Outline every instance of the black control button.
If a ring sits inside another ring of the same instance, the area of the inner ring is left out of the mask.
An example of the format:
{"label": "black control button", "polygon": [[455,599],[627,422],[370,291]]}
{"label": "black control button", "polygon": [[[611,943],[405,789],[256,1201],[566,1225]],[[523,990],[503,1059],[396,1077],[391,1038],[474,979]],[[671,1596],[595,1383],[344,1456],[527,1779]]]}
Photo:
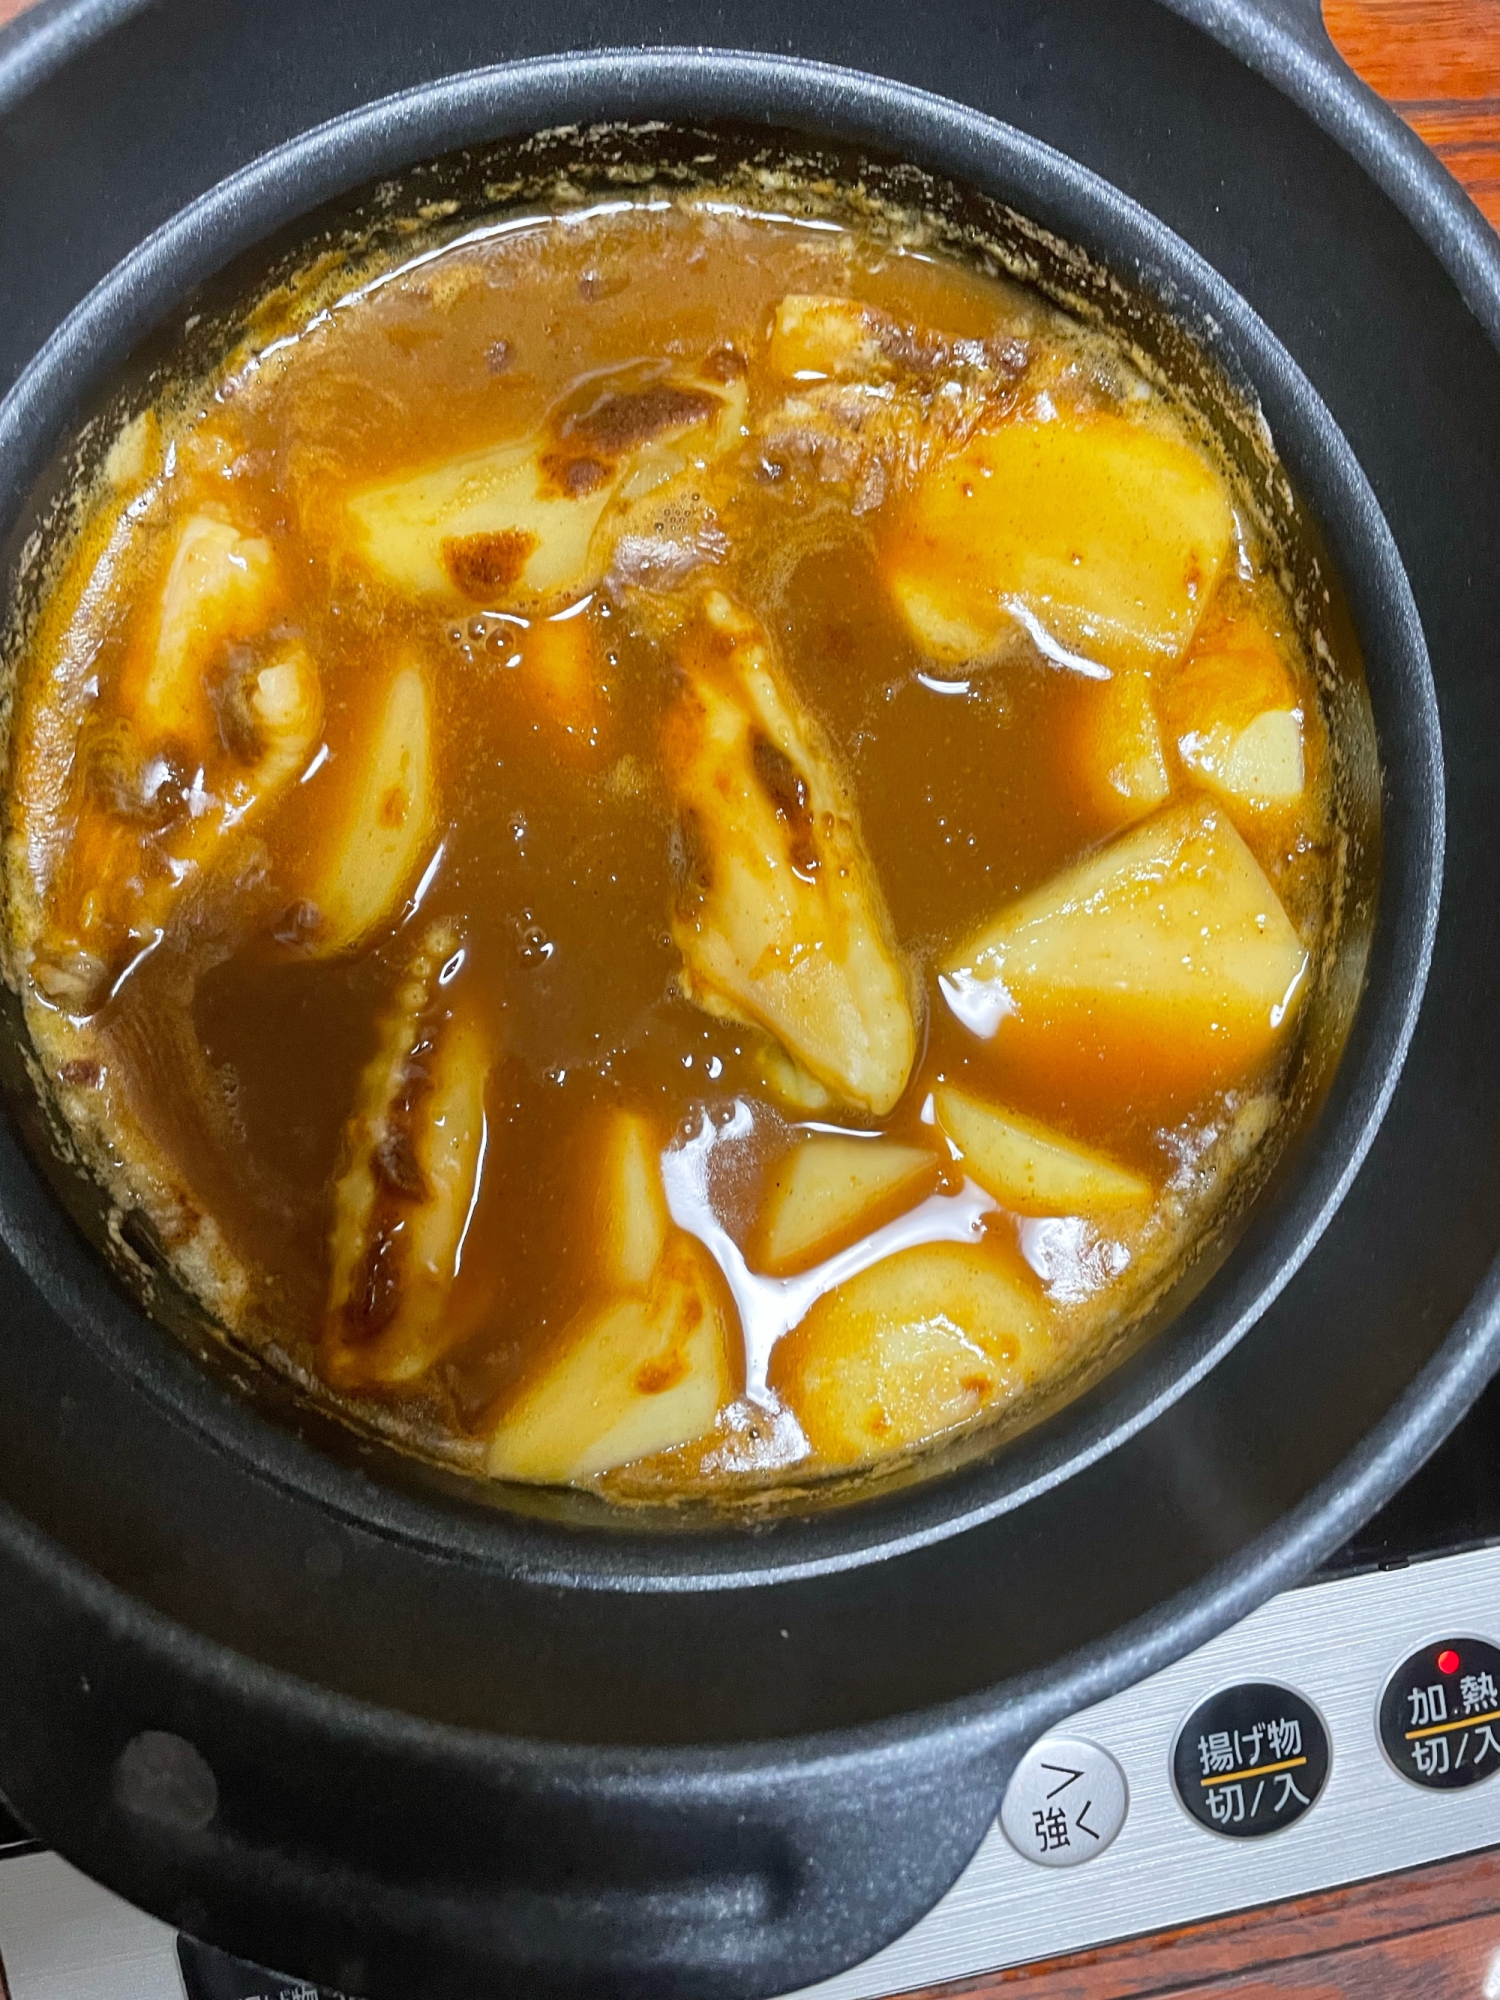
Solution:
{"label": "black control button", "polygon": [[1401,1776],[1426,1789],[1458,1789],[1484,1781],[1500,1768],[1500,1648],[1474,1637],[1456,1637],[1432,1643],[1404,1660],[1386,1684],[1379,1709],[1379,1732],[1385,1752]]}
{"label": "black control button", "polygon": [[1327,1732],[1319,1714],[1302,1696],[1275,1683],[1246,1682],[1212,1695],[1191,1714],[1179,1733],[1173,1753],[1173,1779],[1180,1801],[1192,1817],[1207,1829],[1233,1838],[1253,1838],[1279,1831],[1302,1817],[1318,1799],[1328,1776],[1330,1753]]}

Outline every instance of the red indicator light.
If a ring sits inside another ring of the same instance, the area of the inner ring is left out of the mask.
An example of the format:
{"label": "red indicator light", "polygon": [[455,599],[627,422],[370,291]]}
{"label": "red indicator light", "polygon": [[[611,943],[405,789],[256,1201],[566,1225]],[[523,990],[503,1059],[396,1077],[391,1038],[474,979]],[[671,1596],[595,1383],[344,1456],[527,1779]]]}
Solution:
{"label": "red indicator light", "polygon": [[1460,1657],[1457,1652],[1450,1648],[1446,1648],[1438,1653],[1436,1663],[1438,1670],[1445,1675],[1451,1675],[1457,1672],[1461,1664]]}

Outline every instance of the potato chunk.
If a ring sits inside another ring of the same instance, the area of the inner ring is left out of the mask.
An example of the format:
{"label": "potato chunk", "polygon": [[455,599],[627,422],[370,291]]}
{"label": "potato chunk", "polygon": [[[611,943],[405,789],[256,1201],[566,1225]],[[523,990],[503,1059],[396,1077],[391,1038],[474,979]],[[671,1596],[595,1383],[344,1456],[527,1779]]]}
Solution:
{"label": "potato chunk", "polygon": [[756,1225],[753,1260],[765,1271],[779,1275],[819,1262],[847,1242],[874,1229],[930,1192],[938,1179],[939,1161],[928,1149],[882,1141],[827,1135],[810,1138],[796,1147],[773,1171],[765,1204]]}
{"label": "potato chunk", "polygon": [[496,1477],[538,1483],[572,1483],[698,1439],[711,1429],[718,1411],[738,1393],[743,1366],[732,1356],[733,1332],[712,1261],[699,1244],[669,1221],[661,1180],[659,1142],[647,1120],[621,1111],[609,1120],[600,1166],[597,1292],[503,1405],[492,1433],[487,1468]]}
{"label": "potato chunk", "polygon": [[487,1039],[475,1022],[446,1007],[437,977],[458,942],[448,925],[431,929],[411,964],[384,1025],[380,1044],[361,1081],[360,1100],[346,1133],[345,1162],[334,1190],[330,1291],[323,1360],[330,1380],[341,1386],[409,1381],[423,1373],[469,1329],[448,1310],[466,1231],[478,1197],[486,1137],[484,1098],[491,1063]]}
{"label": "potato chunk", "polygon": [[931,469],[887,539],[884,562],[888,585],[918,645],[939,660],[954,663],[987,653],[1019,623],[1044,647],[1108,668],[1141,666],[1178,657],[1190,642],[1230,546],[1234,522],[1226,490],[1207,462],[1185,444],[1110,413],[1045,420],[1014,420],[985,431]]}
{"label": "potato chunk", "polygon": [[810,720],[799,713],[774,668],[764,630],[718,591],[707,593],[680,657],[685,683],[664,730],[664,768],[678,807],[682,854],[681,885],[672,917],[672,934],[683,956],[682,987],[687,996],[710,1013],[762,1027],[777,1038],[796,1063],[841,1100],[877,1114],[889,1111],[904,1090],[917,1049],[912,995],[879,887],[857,831],[853,809]]}
{"label": "potato chunk", "polygon": [[1000,1036],[1010,1055],[1068,1086],[1093,1078],[1135,1095],[1214,1086],[1243,1073],[1270,1052],[1300,1003],[1309,962],[1307,951],[1247,845],[1220,811],[1201,799],[1166,808],[1013,904],[948,959],[942,971],[943,993],[956,1016],[980,1036]]}
{"label": "potato chunk", "polygon": [[693,466],[704,466],[739,443],[745,398],[744,382],[726,385],[688,376],[596,383],[581,408],[566,404],[552,413],[538,434],[524,441],[464,455],[353,495],[347,503],[354,548],[386,581],[405,593],[473,604],[537,606],[579,594],[596,584],[608,569],[614,541],[609,521],[612,508],[635,500]]}
{"label": "potato chunk", "polygon": [[610,1287],[635,1288],[648,1286],[666,1252],[672,1227],[661,1177],[660,1150],[656,1134],[646,1118],[621,1112],[610,1119],[601,1153],[595,1227],[601,1280]]}
{"label": "potato chunk", "polygon": [[820,1299],[804,1321],[776,1346],[769,1369],[770,1384],[793,1412],[817,1455],[832,1466],[856,1466],[909,1448],[932,1436],[950,1431],[1017,1396],[1045,1366],[1051,1349],[1043,1305],[1026,1278],[1009,1270],[989,1247],[942,1243],[900,1251]]}
{"label": "potato chunk", "polygon": [[1305,787],[1303,717],[1295,681],[1269,633],[1252,613],[1217,619],[1201,635],[1189,658],[1166,681],[1162,703],[1181,761],[1206,788],[1218,794],[1229,806],[1255,809],[1290,804],[1300,798]]}
{"label": "potato chunk", "polygon": [[588,613],[575,611],[569,615],[535,620],[519,642],[522,675],[534,682],[535,705],[555,741],[566,744],[570,750],[587,751],[597,748],[607,716],[607,701],[603,687],[596,634]]}
{"label": "potato chunk", "polygon": [[511,1404],[493,1435],[487,1464],[492,1477],[537,1483],[572,1483],[692,1441],[710,1431],[718,1410],[734,1396],[735,1384],[728,1362],[727,1330],[711,1290],[705,1255],[679,1242],[668,1253],[645,1294],[607,1302],[569,1328],[563,1354]]}
{"label": "potato chunk", "polygon": [[934,1093],[937,1123],[958,1150],[962,1169],[1009,1211],[1032,1215],[1088,1215],[1141,1206],[1152,1199],[1152,1184],[1103,1155],[1014,1112],[988,1104],[953,1086],[942,1086]]}
{"label": "potato chunk", "polygon": [[320,919],[312,941],[320,956],[350,947],[379,924],[391,920],[417,869],[429,842],[433,815],[433,778],[427,691],[420,669],[410,665],[398,671],[391,682],[326,851],[304,892]]}
{"label": "potato chunk", "polygon": [[1161,806],[1170,797],[1171,787],[1149,682],[1143,673],[1119,673],[1080,697],[1086,703],[1075,741],[1075,757],[1083,789],[1101,820],[1110,828],[1137,820]]}
{"label": "potato chunk", "polygon": [[1214,730],[1179,739],[1179,753],[1206,785],[1234,801],[1253,806],[1287,804],[1302,796],[1305,780],[1301,716],[1297,711],[1266,711],[1238,732]]}

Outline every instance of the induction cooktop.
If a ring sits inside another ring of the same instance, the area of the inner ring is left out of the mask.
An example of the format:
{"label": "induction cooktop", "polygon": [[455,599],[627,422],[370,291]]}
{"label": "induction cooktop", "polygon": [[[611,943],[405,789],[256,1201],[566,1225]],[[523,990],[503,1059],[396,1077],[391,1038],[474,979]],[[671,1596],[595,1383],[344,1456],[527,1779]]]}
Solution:
{"label": "induction cooktop", "polygon": [[[821,2000],[869,2000],[1401,1869],[1500,1842],[1500,1675],[1500,1380],[1495,1383],[1437,1453],[1378,1515],[1301,1587],[1282,1595],[1193,1655],[1111,1700],[1059,1724],[1022,1759],[993,1828],[955,1887],[918,1926],[866,1963],[810,1991]],[[11,2000],[326,2000],[325,1991],[196,1944],[93,1884],[0,1812],[0,1954]]]}

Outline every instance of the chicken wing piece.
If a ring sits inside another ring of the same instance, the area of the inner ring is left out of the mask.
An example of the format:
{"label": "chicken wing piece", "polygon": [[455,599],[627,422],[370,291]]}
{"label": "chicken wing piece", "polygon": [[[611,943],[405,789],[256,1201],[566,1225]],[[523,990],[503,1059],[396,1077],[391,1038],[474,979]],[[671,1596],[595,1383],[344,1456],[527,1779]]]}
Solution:
{"label": "chicken wing piece", "polygon": [[422,1374],[469,1329],[448,1310],[467,1228],[477,1200],[486,1144],[485,1092],[491,1061],[487,1038],[475,1022],[447,1001],[439,977],[457,947],[457,936],[448,925],[434,925],[415,955],[385,1021],[379,1046],[361,1080],[359,1102],[347,1128],[344,1165],[335,1188],[330,1242],[331,1276],[322,1365],[336,1386],[406,1382]]}
{"label": "chicken wing piece", "polygon": [[777,1039],[798,1066],[841,1100],[878,1116],[890,1110],[905,1088],[916,1053],[917,1028],[910,980],[897,949],[881,891],[857,830],[853,807],[811,720],[801,713],[776,672],[764,630],[721,592],[709,591],[684,639],[680,662],[684,680],[664,733],[664,767],[678,807],[681,866],[671,932],[683,958],[682,991],[708,1013],[764,1028]]}
{"label": "chicken wing piece", "polygon": [[595,586],[604,575],[632,504],[669,480],[706,466],[740,442],[746,397],[744,379],[726,382],[693,375],[669,375],[592,384],[586,400],[556,408],[538,433],[523,441],[468,454],[354,494],[347,503],[353,549],[388,582],[406,593],[464,604],[546,609]]}
{"label": "chicken wing piece", "polygon": [[137,659],[122,688],[124,705],[145,741],[172,740],[201,752],[213,735],[209,672],[214,654],[230,643],[251,641],[264,627],[274,586],[274,560],[269,543],[215,517],[198,513],[185,520],[176,540],[159,603],[154,645]]}
{"label": "chicken wing piece", "polygon": [[112,689],[82,735],[64,857],[50,886],[46,932],[32,961],[32,977],[43,997],[73,1013],[90,1014],[104,1001],[121,969],[161,934],[181,897],[222,857],[228,837],[262,813],[305,766],[323,720],[319,675],[304,645],[266,639],[278,596],[270,545],[212,516],[194,515],[183,524],[171,549],[154,617],[148,615]]}
{"label": "chicken wing piece", "polygon": [[490,1438],[489,1469],[494,1477],[541,1483],[571,1483],[697,1440],[711,1429],[718,1413],[740,1391],[743,1369],[738,1340],[708,1253],[670,1220],[661,1179],[659,1137],[641,1115],[620,1111],[609,1117],[598,1163],[595,1293],[500,1410]]}
{"label": "chicken wing piece", "polygon": [[899,322],[881,309],[844,297],[791,294],[778,303],[766,355],[771,370],[787,387],[759,420],[758,437],[764,456],[801,463],[822,481],[851,487],[855,512],[868,512],[915,478],[936,451],[962,443],[983,419],[1008,409],[1028,358],[1025,344],[1016,340],[955,338]]}

